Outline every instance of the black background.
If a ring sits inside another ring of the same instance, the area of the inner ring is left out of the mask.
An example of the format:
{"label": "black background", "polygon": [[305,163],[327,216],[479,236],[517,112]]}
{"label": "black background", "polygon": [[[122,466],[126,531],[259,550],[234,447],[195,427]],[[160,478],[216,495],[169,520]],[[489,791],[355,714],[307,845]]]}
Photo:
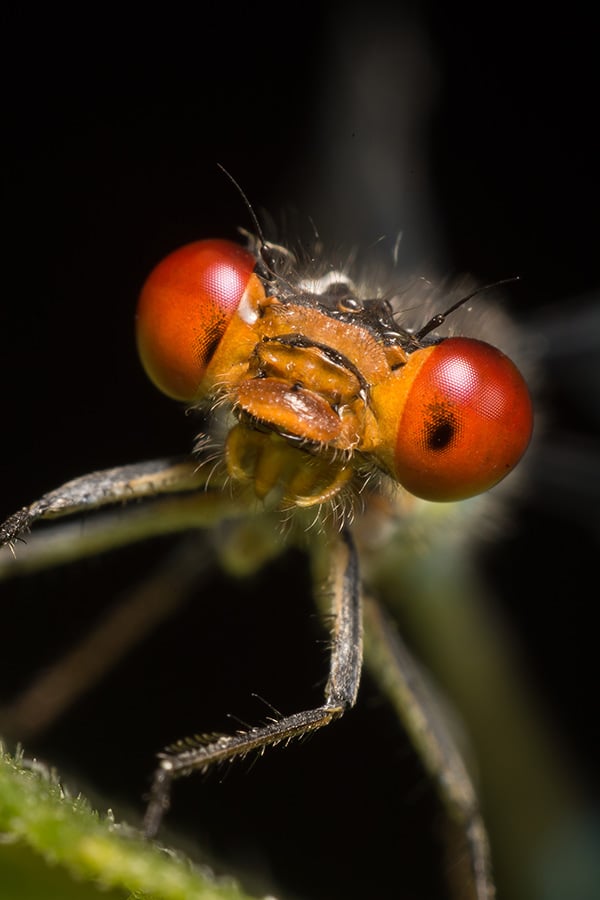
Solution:
{"label": "black background", "polygon": [[[598,287],[597,85],[590,25],[573,8],[564,20],[523,21],[521,11],[504,6],[482,15],[458,3],[445,13],[428,5],[391,12],[383,5],[289,11],[260,7],[209,14],[146,11],[137,22],[106,13],[9,19],[5,33],[3,219],[1,512],[5,515],[77,473],[185,450],[191,445],[194,424],[146,382],[133,347],[133,310],[140,283],[160,256],[186,241],[206,236],[233,237],[249,221],[238,196],[215,165],[230,169],[259,210],[297,209],[332,240],[375,241],[386,229],[411,226],[399,208],[397,224],[369,205],[364,175],[340,158],[369,148],[369,101],[354,114],[345,106],[365,48],[391,47],[417,23],[437,73],[419,163],[427,173],[431,244],[426,261],[488,282],[519,273],[523,284],[507,290],[508,302],[522,328],[549,335],[550,356],[538,398],[550,427],[524,496],[515,505],[512,530],[480,560],[526,657],[534,685],[571,751],[584,784],[593,785],[598,743],[590,722],[596,701],[595,568],[598,527],[597,433],[599,408],[597,310],[591,293]],[[285,895],[311,898],[363,897],[374,866],[380,871],[381,897],[393,896],[400,867],[407,897],[444,897],[431,821],[435,802],[393,719],[366,679],[358,711],[324,735],[219,779],[195,779],[178,788],[171,823],[199,834],[217,856],[237,856],[259,886],[271,880]],[[139,810],[156,747],[187,732],[226,727],[225,712],[256,719],[265,713],[249,696],[254,689],[285,710],[303,706],[325,669],[300,558],[291,557],[237,587],[216,574],[208,595],[150,641],[31,749],[81,777],[116,805]],[[58,655],[149,562],[142,548],[111,563],[99,559],[7,589],[1,679],[8,697],[31,671]],[[373,67],[377,73],[364,89],[374,108],[383,97],[390,131],[376,137],[399,167],[405,163],[394,98],[408,89],[401,72]],[[428,236],[424,230],[408,248],[417,257]],[[422,177],[415,171],[411,194],[418,196]]]}

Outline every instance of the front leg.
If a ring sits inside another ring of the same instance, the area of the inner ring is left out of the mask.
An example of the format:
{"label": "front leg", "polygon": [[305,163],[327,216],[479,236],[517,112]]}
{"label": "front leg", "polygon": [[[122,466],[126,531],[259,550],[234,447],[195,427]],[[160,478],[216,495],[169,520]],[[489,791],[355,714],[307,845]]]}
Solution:
{"label": "front leg", "polygon": [[11,545],[39,519],[48,519],[67,516],[121,502],[126,503],[149,496],[188,490],[199,487],[206,483],[206,475],[198,463],[191,458],[155,460],[94,472],[68,482],[10,516],[0,527],[0,545]]}
{"label": "front leg", "polygon": [[[0,580],[23,575],[98,554],[159,535],[210,527],[225,519],[247,515],[247,499],[243,492],[224,490],[223,476],[191,458],[178,460],[163,459],[96,472],[68,482],[10,516],[0,527],[0,543],[8,546],[13,553],[0,553]],[[96,513],[84,521],[62,522],[23,538],[36,521],[67,517],[90,512]],[[101,514],[94,512],[108,505],[120,507]]]}
{"label": "front leg", "polygon": [[230,761],[256,750],[261,752],[268,746],[284,742],[321,728],[340,716],[356,702],[362,663],[362,611],[357,555],[353,540],[347,530],[335,537],[330,556],[330,587],[333,597],[334,627],[333,625],[329,677],[326,688],[324,704],[314,709],[302,711],[231,735],[210,735],[182,740],[159,754],[159,764],[154,776],[144,826],[146,834],[151,837],[157,833],[164,812],[169,808],[171,784],[174,779],[188,775],[197,770],[204,771],[217,762]]}

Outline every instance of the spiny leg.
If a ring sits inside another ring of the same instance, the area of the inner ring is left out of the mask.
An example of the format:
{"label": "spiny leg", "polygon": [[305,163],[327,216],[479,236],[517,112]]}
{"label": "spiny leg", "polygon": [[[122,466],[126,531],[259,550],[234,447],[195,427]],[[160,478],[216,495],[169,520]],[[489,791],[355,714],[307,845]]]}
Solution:
{"label": "spiny leg", "polygon": [[55,518],[93,510],[110,504],[125,503],[145,497],[191,490],[204,486],[207,482],[206,470],[191,458],[160,459],[93,472],[68,482],[15,513],[0,525],[0,545],[11,545],[39,519]]}
{"label": "spiny leg", "polygon": [[394,626],[378,603],[372,597],[365,597],[364,605],[365,645],[365,661],[386,695],[394,706],[425,766],[436,782],[439,796],[447,812],[452,831],[459,834],[458,844],[466,848],[466,866],[459,857],[450,881],[459,900],[493,900],[495,892],[491,871],[489,840],[480,809],[476,790],[452,733],[447,716],[432,688],[426,681]]}
{"label": "spiny leg", "polygon": [[222,521],[244,518],[248,515],[247,505],[241,498],[235,499],[219,488],[163,497],[109,512],[95,513],[92,517],[71,521],[45,527],[20,540],[11,548],[6,547],[0,554],[0,580],[24,576],[101,554],[158,536],[214,527]]}
{"label": "spiny leg", "polygon": [[212,764],[231,760],[302,735],[327,725],[354,705],[358,689],[362,662],[362,616],[357,554],[352,538],[346,530],[331,540],[336,542],[331,551],[331,586],[334,612],[329,676],[325,691],[325,703],[314,709],[302,711],[235,734],[185,740],[161,753],[151,788],[149,802],[144,822],[146,836],[153,837],[157,832],[163,815],[169,807],[171,784],[174,779],[188,775],[197,770],[206,771]]}

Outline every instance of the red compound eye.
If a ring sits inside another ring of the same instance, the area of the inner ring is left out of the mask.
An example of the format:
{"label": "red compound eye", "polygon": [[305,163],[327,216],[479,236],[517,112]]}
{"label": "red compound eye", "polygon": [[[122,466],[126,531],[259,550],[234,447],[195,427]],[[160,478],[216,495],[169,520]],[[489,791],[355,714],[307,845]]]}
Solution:
{"label": "red compound eye", "polygon": [[156,266],[143,286],[139,300],[136,327],[138,349],[145,371],[157,387],[170,397],[189,402],[198,396],[200,384],[213,355],[243,297],[256,262],[252,254],[238,245],[225,240],[204,240],[187,245],[170,254]]}
{"label": "red compound eye", "polygon": [[497,349],[483,342],[465,338],[450,338],[433,347],[414,352],[428,355],[417,371],[400,415],[395,452],[396,477],[412,494],[429,500],[446,501],[463,499],[486,490],[504,478],[516,464],[526,449],[532,433],[532,408],[527,386],[515,365]]}

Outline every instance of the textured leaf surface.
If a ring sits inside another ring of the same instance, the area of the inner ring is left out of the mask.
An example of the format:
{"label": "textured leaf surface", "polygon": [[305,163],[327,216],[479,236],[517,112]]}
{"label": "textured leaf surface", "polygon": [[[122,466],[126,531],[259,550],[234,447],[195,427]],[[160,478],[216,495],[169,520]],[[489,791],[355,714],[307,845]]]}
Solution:
{"label": "textured leaf surface", "polygon": [[70,796],[53,772],[20,754],[14,757],[0,749],[0,897],[15,900],[84,900],[97,897],[112,900],[119,898],[151,898],[158,900],[243,900],[248,896],[230,881],[217,880],[212,874],[195,866],[184,856],[145,842],[137,831],[126,825],[115,823],[110,812],[102,815],[93,810],[84,798]]}

